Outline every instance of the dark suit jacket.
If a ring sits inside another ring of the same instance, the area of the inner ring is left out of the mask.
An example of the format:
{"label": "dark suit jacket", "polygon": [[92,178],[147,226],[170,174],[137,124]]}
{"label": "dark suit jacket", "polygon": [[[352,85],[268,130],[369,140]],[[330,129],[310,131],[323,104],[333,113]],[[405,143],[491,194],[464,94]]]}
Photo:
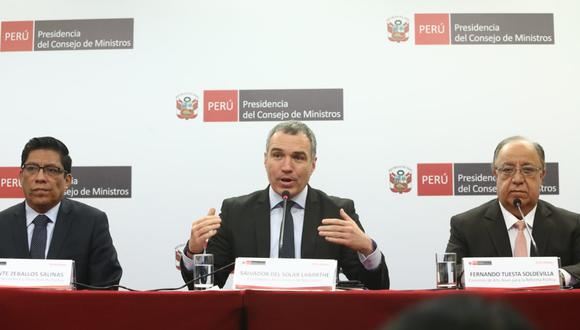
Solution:
{"label": "dark suit jacket", "polygon": [[[226,199],[222,204],[221,213],[222,224],[216,235],[209,240],[207,252],[214,254],[215,270],[234,261],[238,257],[259,257],[268,258],[270,253],[270,205],[268,188],[244,196]],[[358,280],[365,284],[369,289],[389,289],[389,283],[388,271],[383,255],[379,268],[368,272],[360,262],[356,252],[343,246],[326,242],[324,238],[318,235],[317,227],[321,224],[321,220],[325,218],[340,218],[338,209],[343,208],[357,223],[362,228],[354,208],[354,204],[352,200],[328,196],[324,192],[309,187],[305,208],[304,222],[301,247],[301,257],[313,259],[336,259],[347,277],[352,280]],[[230,270],[215,273],[215,283],[222,287],[225,283]],[[192,279],[192,272],[187,270],[182,266],[182,274],[186,282]]]}
{"label": "dark suit jacket", "polygon": [[[75,268],[76,282],[97,286],[106,286],[118,284],[122,274],[122,270],[117,258],[117,254],[112,242],[109,230],[106,213],[82,203],[64,198],[61,202],[51,241],[47,255],[47,259],[63,259],[75,261]],[[23,202],[0,212],[0,258],[30,258],[25,213],[25,203]]]}
{"label": "dark suit jacket", "polygon": [[[461,214],[453,216],[451,220],[450,238],[447,247],[447,252],[456,252],[459,263],[463,257],[512,257],[512,251],[505,223],[498,200],[494,199],[478,207]],[[539,200],[537,206],[532,234],[537,245],[539,256],[555,256],[560,257],[562,267],[576,278],[580,280],[580,215],[554,206],[547,202]],[[532,246],[530,256],[536,255]]]}

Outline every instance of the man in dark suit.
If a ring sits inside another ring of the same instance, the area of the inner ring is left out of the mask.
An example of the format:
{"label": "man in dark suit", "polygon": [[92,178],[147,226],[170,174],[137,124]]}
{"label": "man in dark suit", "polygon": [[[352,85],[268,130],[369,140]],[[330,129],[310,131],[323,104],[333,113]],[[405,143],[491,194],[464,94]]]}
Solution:
{"label": "man in dark suit", "polygon": [[[524,256],[558,256],[561,261],[561,276],[566,285],[577,286],[580,278],[580,215],[554,206],[547,202],[539,200],[540,189],[546,173],[544,149],[539,144],[519,136],[515,136],[502,140],[495,149],[493,161],[493,174],[496,178],[497,198],[466,212],[452,217],[451,222],[450,237],[446,252],[455,252],[459,261],[464,257],[501,257]],[[526,223],[530,229],[538,250],[536,254],[528,233],[525,229]],[[516,205],[519,199],[524,219]]]}
{"label": "man in dark suit", "polygon": [[[308,181],[316,166],[316,140],[314,134],[305,124],[298,122],[284,122],[275,126],[268,136],[264,161],[270,185],[265,190],[257,191],[247,195],[224,200],[219,217],[215,213],[215,209],[210,209],[208,215],[193,222],[189,240],[182,261],[182,274],[186,282],[192,279],[193,262],[191,258],[193,254],[201,253],[207,245],[207,252],[214,254],[215,267],[220,268],[232,262],[238,257],[291,257],[326,259],[336,259],[349,279],[358,280],[371,289],[389,289],[388,270],[383,256],[372,239],[363,230],[351,200],[328,196],[325,192],[309,187]],[[284,243],[281,251],[278,247],[283,209],[281,204],[285,190],[288,192],[292,225],[292,230],[288,233],[284,232]],[[229,271],[215,274],[215,282],[221,287],[226,281]]]}
{"label": "man in dark suit", "polygon": [[[26,145],[22,153],[20,179],[25,197],[25,201],[0,212],[0,258],[15,258],[66,259],[75,261],[76,282],[93,286],[108,286],[118,284],[123,273],[109,232],[107,216],[104,212],[79,202],[64,198],[64,194],[72,182],[71,169],[72,161],[68,153],[68,148],[60,141],[51,137],[32,138]],[[79,285],[79,289],[85,288]]]}

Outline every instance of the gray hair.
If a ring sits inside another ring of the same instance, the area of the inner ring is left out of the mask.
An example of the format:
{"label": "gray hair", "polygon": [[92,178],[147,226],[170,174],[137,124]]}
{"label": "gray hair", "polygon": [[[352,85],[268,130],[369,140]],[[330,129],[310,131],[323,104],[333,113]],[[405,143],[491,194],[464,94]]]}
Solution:
{"label": "gray hair", "polygon": [[278,132],[282,132],[286,134],[295,135],[302,133],[307,137],[310,142],[311,156],[314,158],[316,155],[316,148],[317,144],[316,142],[316,138],[312,130],[305,124],[301,122],[297,121],[286,121],[278,124],[271,129],[268,135],[266,146],[266,152],[268,152],[271,138],[274,134]]}
{"label": "gray hair", "polygon": [[499,142],[499,143],[496,147],[494,152],[492,166],[492,170],[494,169],[495,165],[498,155],[501,150],[505,145],[514,141],[523,141],[531,143],[534,147],[540,159],[542,168],[545,169],[545,153],[543,148],[540,144],[525,137],[521,136],[512,136],[507,138],[506,138]]}

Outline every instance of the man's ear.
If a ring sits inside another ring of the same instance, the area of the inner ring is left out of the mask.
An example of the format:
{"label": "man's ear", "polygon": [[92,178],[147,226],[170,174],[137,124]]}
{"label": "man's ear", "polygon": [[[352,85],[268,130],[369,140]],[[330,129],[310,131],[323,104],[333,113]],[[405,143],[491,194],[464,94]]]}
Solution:
{"label": "man's ear", "polygon": [[69,190],[68,189],[72,183],[72,176],[71,174],[67,174],[65,178],[65,190]]}

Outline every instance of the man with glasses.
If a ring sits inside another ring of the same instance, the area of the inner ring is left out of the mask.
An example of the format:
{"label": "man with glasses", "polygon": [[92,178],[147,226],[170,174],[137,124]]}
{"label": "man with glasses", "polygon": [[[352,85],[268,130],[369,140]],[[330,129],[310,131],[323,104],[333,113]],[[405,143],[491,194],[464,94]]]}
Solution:
{"label": "man with glasses", "polygon": [[[0,258],[66,259],[75,261],[76,282],[94,286],[108,286],[118,284],[122,275],[122,271],[109,231],[107,216],[104,212],[79,202],[64,198],[64,194],[71,184],[72,180],[71,171],[72,161],[67,148],[62,142],[52,137],[38,137],[30,140],[24,147],[21,158],[20,182],[25,196],[25,201],[0,212]],[[79,289],[85,288],[79,285]]]}
{"label": "man with glasses", "polygon": [[[577,286],[580,282],[580,215],[557,207],[539,199],[541,186],[546,173],[544,150],[541,145],[521,136],[514,136],[502,140],[495,149],[491,171],[496,179],[497,198],[466,212],[452,217],[449,241],[447,247],[447,252],[455,252],[460,263],[463,257],[497,257],[558,256],[561,261],[561,276],[566,286]],[[537,252],[533,245],[533,240],[537,246]],[[529,232],[534,237],[532,242]]]}

